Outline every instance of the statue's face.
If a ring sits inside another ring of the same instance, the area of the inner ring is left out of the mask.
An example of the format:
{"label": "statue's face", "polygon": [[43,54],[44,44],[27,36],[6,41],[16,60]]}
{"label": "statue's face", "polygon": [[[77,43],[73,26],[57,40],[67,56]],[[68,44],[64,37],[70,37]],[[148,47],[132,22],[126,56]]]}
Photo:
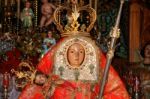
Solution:
{"label": "statue's face", "polygon": [[30,8],[31,5],[30,2],[26,2],[26,8]]}
{"label": "statue's face", "polygon": [[77,4],[77,0],[71,0],[72,4]]}
{"label": "statue's face", "polygon": [[42,3],[47,3],[49,1],[47,0],[42,0]]}
{"label": "statue's face", "polygon": [[150,45],[147,45],[145,48],[144,52],[145,56],[145,58],[150,58]]}
{"label": "statue's face", "polygon": [[82,63],[84,59],[85,55],[85,51],[82,45],[77,43],[76,43],[72,45],[68,48],[67,55],[68,61],[71,66],[75,67],[79,67]]}
{"label": "statue's face", "polygon": [[52,32],[50,30],[47,35],[48,35],[49,38],[52,38]]}
{"label": "statue's face", "polygon": [[46,81],[46,76],[44,74],[40,74],[35,77],[35,82],[36,84],[40,84],[40,85],[45,83]]}

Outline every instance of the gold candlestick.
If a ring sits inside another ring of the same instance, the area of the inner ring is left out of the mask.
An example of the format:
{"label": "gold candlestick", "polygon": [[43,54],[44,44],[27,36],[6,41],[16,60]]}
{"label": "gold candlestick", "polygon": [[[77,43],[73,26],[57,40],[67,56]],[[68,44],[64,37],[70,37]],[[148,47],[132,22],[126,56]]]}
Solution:
{"label": "gold candlestick", "polygon": [[4,99],[8,99],[8,90],[5,86],[4,89],[4,94],[3,92],[4,96],[3,97]]}

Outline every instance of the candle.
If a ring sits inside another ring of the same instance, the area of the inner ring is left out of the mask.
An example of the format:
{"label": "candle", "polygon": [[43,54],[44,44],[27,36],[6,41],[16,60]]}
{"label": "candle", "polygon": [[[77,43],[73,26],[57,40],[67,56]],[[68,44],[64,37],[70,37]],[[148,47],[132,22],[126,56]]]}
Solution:
{"label": "candle", "polygon": [[97,0],[95,0],[95,8],[94,6],[96,13],[97,11]]}
{"label": "candle", "polygon": [[4,73],[3,80],[3,86],[6,88],[8,88],[9,84],[9,75],[6,71],[6,73]]}
{"label": "candle", "polygon": [[70,2],[70,0],[67,0],[68,5]]}
{"label": "candle", "polygon": [[8,2],[9,1],[5,0],[5,6],[7,6]]}
{"label": "candle", "polygon": [[11,0],[11,5],[14,5],[15,3],[15,1],[13,0]]}
{"label": "candle", "polygon": [[89,0],[90,7],[92,7],[92,0]]}

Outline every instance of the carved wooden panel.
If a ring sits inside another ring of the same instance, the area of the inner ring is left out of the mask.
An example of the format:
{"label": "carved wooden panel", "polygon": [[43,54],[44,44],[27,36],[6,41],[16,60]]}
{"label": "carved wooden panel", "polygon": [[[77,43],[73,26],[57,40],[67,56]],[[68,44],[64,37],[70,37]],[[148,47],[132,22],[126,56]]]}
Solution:
{"label": "carved wooden panel", "polygon": [[[140,60],[137,60],[137,51],[140,51],[146,43],[150,41],[150,8],[146,6],[147,4],[147,0],[141,1],[140,2],[137,0],[132,0],[132,2],[130,6],[130,28],[129,32],[130,30],[129,41],[129,61],[132,62],[137,62]],[[135,2],[136,1],[138,2]]]}
{"label": "carved wooden panel", "polygon": [[143,22],[142,26],[141,37],[140,35],[141,39],[141,47],[142,49],[144,45],[148,42],[150,42],[150,9],[146,8],[143,8],[143,19],[142,17]]}

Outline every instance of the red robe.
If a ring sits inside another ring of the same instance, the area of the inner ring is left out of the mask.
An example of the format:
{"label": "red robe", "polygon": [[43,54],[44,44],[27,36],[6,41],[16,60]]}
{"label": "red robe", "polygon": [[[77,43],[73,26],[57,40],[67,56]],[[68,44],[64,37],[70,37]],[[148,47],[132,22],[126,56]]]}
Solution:
{"label": "red robe", "polygon": [[[55,89],[53,95],[49,98],[52,99],[97,99],[100,87],[98,83],[93,86],[91,91],[91,87],[90,83],[86,82],[76,81],[64,81],[63,83],[55,87]],[[105,87],[103,99],[129,99],[129,97],[124,85],[116,72],[111,65],[109,72],[108,81]],[[40,62],[38,66],[38,70],[48,75],[52,73],[53,67],[53,57],[56,50],[57,46],[56,46],[46,54]],[[20,99],[44,99],[44,95],[43,95],[42,91],[39,91],[39,87],[38,84],[36,88],[34,84],[34,89],[36,90],[31,90],[29,93],[28,91],[33,88],[30,88],[33,86],[28,86],[24,89],[19,98]],[[106,59],[104,55],[102,53],[100,56],[100,68],[103,69],[104,69],[106,61]],[[27,95],[30,93],[34,93],[33,94],[32,96]],[[60,43],[56,44],[59,45],[59,44]]]}

